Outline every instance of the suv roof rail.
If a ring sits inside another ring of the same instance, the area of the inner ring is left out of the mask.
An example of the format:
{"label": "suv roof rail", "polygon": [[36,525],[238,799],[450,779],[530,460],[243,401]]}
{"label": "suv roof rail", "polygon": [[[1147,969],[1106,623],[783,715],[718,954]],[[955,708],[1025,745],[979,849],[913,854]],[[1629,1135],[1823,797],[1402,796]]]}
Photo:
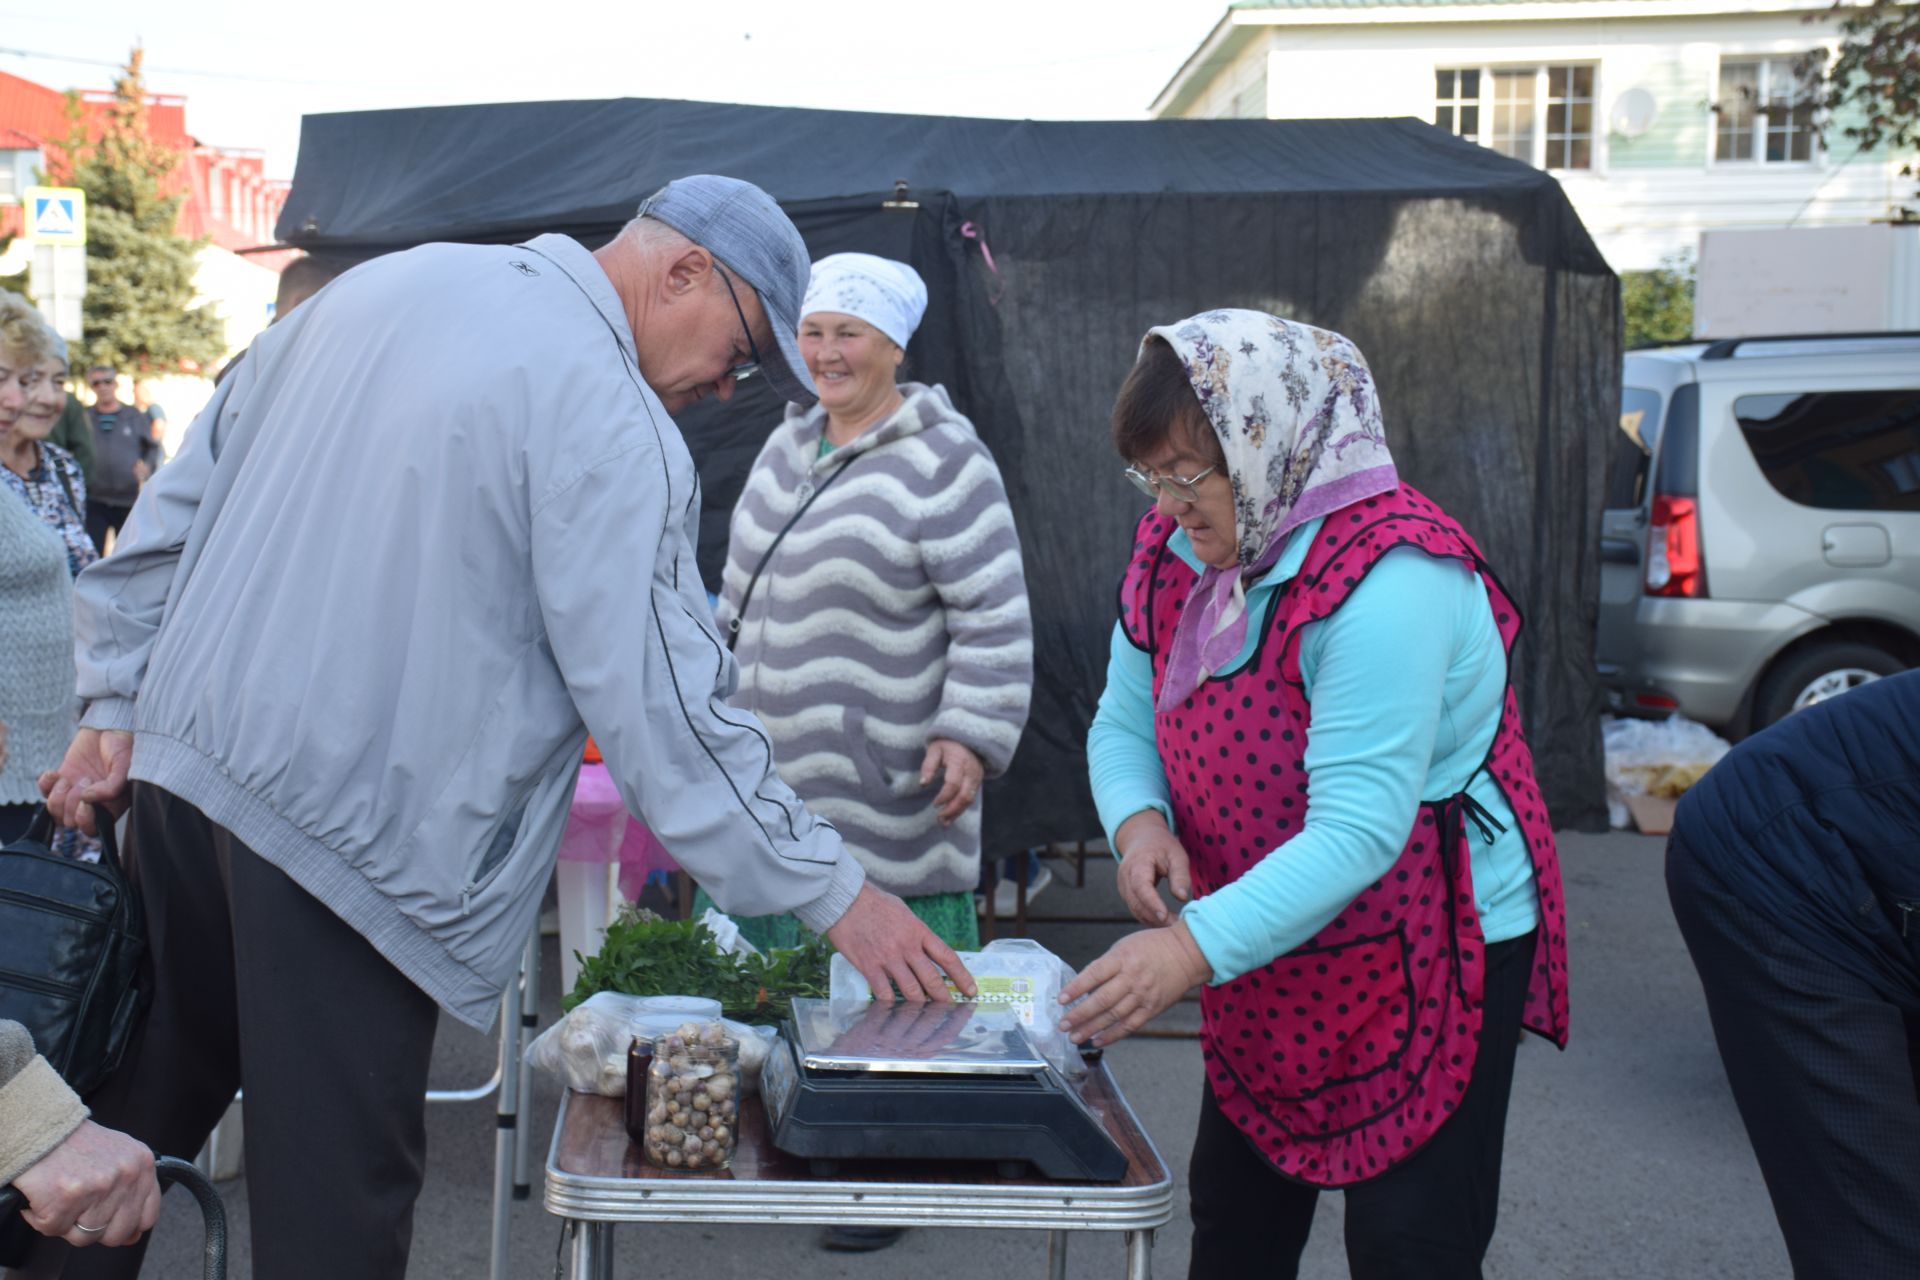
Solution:
{"label": "suv roof rail", "polygon": [[1838,341],[1872,339],[1909,339],[1920,338],[1920,330],[1884,330],[1876,331],[1757,335],[1730,339],[1712,340],[1699,357],[1703,360],[1722,360],[1731,358],[1743,344],[1759,342],[1814,341]]}

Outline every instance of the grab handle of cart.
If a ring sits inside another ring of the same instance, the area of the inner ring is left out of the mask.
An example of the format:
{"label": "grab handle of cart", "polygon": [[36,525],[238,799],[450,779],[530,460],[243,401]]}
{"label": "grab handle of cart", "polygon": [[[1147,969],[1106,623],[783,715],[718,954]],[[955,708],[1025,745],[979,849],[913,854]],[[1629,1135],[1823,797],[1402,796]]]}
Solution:
{"label": "grab handle of cart", "polygon": [[[217,1191],[193,1163],[174,1157],[158,1157],[155,1162],[155,1174],[162,1191],[174,1183],[184,1186],[200,1205],[206,1227],[205,1274],[208,1280],[224,1280],[226,1274],[227,1226],[223,1202]],[[0,1222],[29,1206],[25,1196],[12,1185],[0,1187]]]}

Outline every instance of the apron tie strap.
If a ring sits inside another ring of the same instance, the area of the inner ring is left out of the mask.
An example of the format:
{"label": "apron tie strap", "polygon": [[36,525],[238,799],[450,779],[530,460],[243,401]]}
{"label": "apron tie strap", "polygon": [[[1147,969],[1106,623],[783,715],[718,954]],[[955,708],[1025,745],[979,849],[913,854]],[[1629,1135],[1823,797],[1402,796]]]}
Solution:
{"label": "apron tie strap", "polygon": [[1469,793],[1463,790],[1457,797],[1465,817],[1473,823],[1485,843],[1492,845],[1498,836],[1505,833],[1508,828]]}

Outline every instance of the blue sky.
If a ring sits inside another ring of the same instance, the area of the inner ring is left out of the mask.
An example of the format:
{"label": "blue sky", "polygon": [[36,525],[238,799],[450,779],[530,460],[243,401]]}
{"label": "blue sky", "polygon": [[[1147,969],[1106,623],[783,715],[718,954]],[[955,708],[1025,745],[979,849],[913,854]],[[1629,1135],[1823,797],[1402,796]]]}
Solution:
{"label": "blue sky", "polygon": [[[270,176],[291,177],[303,113],[483,101],[649,96],[872,110],[1034,118],[1136,118],[1223,14],[1227,0],[1109,0],[1102,4],[999,0],[849,0],[840,4],[741,0],[610,3],[604,0],[517,6],[420,4],[413,0],[296,5],[210,0],[90,0],[88,4],[35,6],[0,0],[0,69],[59,88],[104,86],[134,41],[146,46],[150,89],[188,95],[188,128],[207,144],[265,149]],[[528,21],[544,9],[567,20]]]}

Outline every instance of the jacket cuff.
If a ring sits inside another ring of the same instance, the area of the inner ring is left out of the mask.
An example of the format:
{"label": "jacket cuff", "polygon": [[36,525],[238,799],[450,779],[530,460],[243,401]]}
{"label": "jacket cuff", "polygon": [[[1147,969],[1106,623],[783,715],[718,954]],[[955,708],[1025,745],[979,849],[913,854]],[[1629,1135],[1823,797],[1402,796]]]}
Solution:
{"label": "jacket cuff", "polygon": [[817,934],[824,935],[848,910],[864,885],[866,873],[856,859],[843,848],[840,859],[836,864],[825,892],[811,902],[797,909],[795,913],[802,923]]}
{"label": "jacket cuff", "polygon": [[974,753],[982,762],[984,778],[997,778],[1004,775],[1010,766],[1021,737],[1020,727],[984,714],[959,708],[945,708],[937,714],[927,733],[927,740],[944,739],[958,743]]}
{"label": "jacket cuff", "polygon": [[135,700],[127,698],[115,696],[93,700],[87,707],[81,721],[81,727],[104,731],[134,732],[135,723]]}
{"label": "jacket cuff", "polygon": [[90,1112],[44,1058],[38,1056],[0,1089],[0,1187],[10,1183],[65,1140],[87,1119]]}

